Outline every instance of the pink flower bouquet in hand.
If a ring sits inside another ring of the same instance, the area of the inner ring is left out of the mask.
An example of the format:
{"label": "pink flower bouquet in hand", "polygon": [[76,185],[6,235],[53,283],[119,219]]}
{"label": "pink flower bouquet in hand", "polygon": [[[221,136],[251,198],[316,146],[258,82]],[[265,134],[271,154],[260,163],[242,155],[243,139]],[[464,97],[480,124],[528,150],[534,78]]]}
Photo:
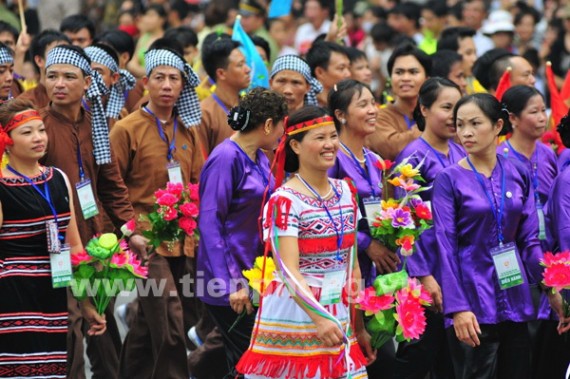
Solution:
{"label": "pink flower bouquet in hand", "polygon": [[[560,292],[563,290],[570,290],[570,251],[566,251],[555,254],[548,252],[545,253],[543,258],[541,261],[541,265],[545,267],[543,274],[543,284],[548,287],[551,287],[553,292],[556,291]],[[565,295],[563,293],[563,309],[565,318],[570,316],[570,305],[569,305]]]}
{"label": "pink flower bouquet in hand", "polygon": [[74,296],[80,300],[91,297],[99,314],[103,314],[111,299],[122,291],[132,291],[135,287],[135,279],[140,278],[146,278],[148,271],[134,253],[129,251],[124,238],[131,235],[134,230],[134,221],[130,221],[121,228],[123,235],[119,240],[114,233],[106,233],[91,239],[83,251],[71,254],[71,262],[74,270],[71,286]]}
{"label": "pink flower bouquet in hand", "polygon": [[165,189],[160,189],[156,191],[154,195],[156,200],[154,208],[155,210],[147,215],[141,215],[141,219],[149,221],[151,227],[150,230],[143,231],[143,236],[149,239],[149,243],[155,250],[161,243],[166,242],[169,250],[172,251],[176,243],[182,241],[185,236],[193,236],[199,239],[199,232],[197,226],[197,219],[199,212],[199,204],[198,185],[189,183],[186,187],[180,183],[173,183],[169,182]]}

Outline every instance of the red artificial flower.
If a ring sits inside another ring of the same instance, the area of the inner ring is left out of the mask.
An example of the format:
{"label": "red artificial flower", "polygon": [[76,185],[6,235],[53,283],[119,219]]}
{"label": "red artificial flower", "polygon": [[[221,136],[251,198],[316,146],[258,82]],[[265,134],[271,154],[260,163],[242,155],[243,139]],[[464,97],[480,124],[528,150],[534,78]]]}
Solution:
{"label": "red artificial flower", "polygon": [[542,138],[542,142],[551,147],[558,155],[563,151],[565,147],[562,142],[561,138],[556,130],[548,130],[543,134]]}
{"label": "red artificial flower", "polygon": [[179,208],[183,215],[187,217],[197,217],[199,213],[199,209],[197,205],[194,203],[183,203]]}
{"label": "red artificial flower", "polygon": [[167,221],[171,221],[175,220],[178,216],[178,214],[177,210],[171,207],[164,207],[159,211],[162,215],[164,220]]}
{"label": "red artificial flower", "polygon": [[71,262],[72,266],[77,266],[81,264],[89,263],[92,261],[92,257],[86,252],[88,251],[83,250],[83,251],[71,254]]}
{"label": "red artificial flower", "polygon": [[172,194],[178,198],[180,198],[181,195],[184,189],[182,183],[176,183],[168,182],[166,187],[166,191],[171,194]]}
{"label": "red artificial flower", "polygon": [[549,287],[553,287],[558,291],[570,287],[570,266],[565,264],[560,263],[556,263],[546,268],[543,273],[544,280],[544,284]]}
{"label": "red artificial flower", "polygon": [[131,219],[120,228],[122,229],[120,229],[123,235],[128,237],[132,235],[134,233],[136,226],[135,220],[133,219]]}
{"label": "red artificial flower", "polygon": [[374,163],[375,166],[381,170],[384,171],[390,170],[394,163],[390,160],[384,160],[380,159]]}
{"label": "red artificial flower", "polygon": [[161,197],[157,198],[157,199],[156,203],[161,206],[171,207],[175,205],[179,200],[180,199],[176,196],[172,194],[167,192],[168,193],[164,193]]}
{"label": "red artificial flower", "polygon": [[197,226],[197,224],[195,220],[191,217],[182,217],[178,220],[178,224],[180,228],[184,230],[184,232],[188,235],[192,235]]}
{"label": "red artificial flower", "polygon": [[199,199],[199,185],[197,184],[188,183],[187,188],[188,186],[188,191],[190,199],[190,200],[194,201],[198,201]]}
{"label": "red artificial flower", "polygon": [[545,253],[541,263],[545,266],[549,267],[556,264],[563,264],[570,265],[570,251],[564,251],[566,252],[562,252],[555,254],[548,252]]}
{"label": "red artificial flower", "polygon": [[426,205],[422,203],[423,204],[419,204],[415,207],[415,211],[418,218],[426,220],[430,220],[432,219],[432,215],[430,209]]}

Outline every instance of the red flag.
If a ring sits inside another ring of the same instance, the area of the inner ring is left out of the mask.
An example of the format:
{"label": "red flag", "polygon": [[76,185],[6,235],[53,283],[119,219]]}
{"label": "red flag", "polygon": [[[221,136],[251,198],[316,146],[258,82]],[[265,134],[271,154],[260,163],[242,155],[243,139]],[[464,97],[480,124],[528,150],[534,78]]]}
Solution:
{"label": "red flag", "polygon": [[512,68],[508,67],[504,72],[501,77],[498,84],[497,88],[495,92],[495,97],[501,102],[503,94],[511,87],[511,85],[510,75]]}
{"label": "red flag", "polygon": [[569,69],[566,76],[561,90],[560,93],[561,100],[564,102],[567,107],[570,107],[570,71]]}
{"label": "red flag", "polygon": [[560,93],[556,85],[553,70],[552,72],[551,62],[547,62],[545,72],[547,80],[547,85],[550,93],[551,103],[551,116],[553,120],[553,124],[554,126],[558,125],[563,116],[567,113],[568,107],[564,103]]}

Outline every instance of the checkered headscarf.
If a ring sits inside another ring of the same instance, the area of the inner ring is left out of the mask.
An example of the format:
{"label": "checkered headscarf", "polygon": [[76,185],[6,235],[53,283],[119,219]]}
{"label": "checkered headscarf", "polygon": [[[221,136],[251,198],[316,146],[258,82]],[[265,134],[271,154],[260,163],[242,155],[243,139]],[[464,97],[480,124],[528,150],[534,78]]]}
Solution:
{"label": "checkered headscarf", "polygon": [[270,76],[271,78],[281,71],[288,70],[300,73],[310,85],[310,89],[305,98],[305,104],[318,106],[317,95],[323,91],[322,84],[315,78],[311,74],[310,66],[302,59],[298,56],[294,55],[285,55],[277,58],[273,64],[272,71]]}
{"label": "checkered headscarf", "polygon": [[0,49],[0,65],[11,64],[14,62],[13,52],[7,47],[3,47],[1,48]]}
{"label": "checkered headscarf", "polygon": [[133,89],[135,85],[136,81],[132,74],[125,70],[120,70],[116,60],[104,50],[95,46],[90,46],[84,49],[84,50],[92,61],[103,65],[110,69],[112,73],[118,72],[120,76],[119,81],[111,87],[109,98],[107,103],[106,116],[110,118],[117,119],[125,103],[125,98],[124,93]]}
{"label": "checkered headscarf", "polygon": [[111,154],[109,138],[109,130],[102,102],[102,96],[106,95],[110,92],[105,85],[99,73],[91,69],[90,62],[77,52],[63,46],[58,46],[49,51],[46,61],[46,69],[55,64],[68,64],[79,68],[85,73],[92,78],[91,84],[87,90],[85,96],[91,103],[92,122],[92,138],[96,163],[99,165],[111,163]]}
{"label": "checkered headscarf", "polygon": [[176,54],[166,49],[154,49],[148,51],[145,55],[145,61],[146,75],[150,76],[151,71],[158,66],[164,65],[174,67],[181,71],[185,83],[179,98],[176,104],[178,114],[186,128],[193,126],[199,125],[201,121],[201,110],[199,101],[195,89],[200,83],[198,76],[194,72],[189,64],[188,64]]}

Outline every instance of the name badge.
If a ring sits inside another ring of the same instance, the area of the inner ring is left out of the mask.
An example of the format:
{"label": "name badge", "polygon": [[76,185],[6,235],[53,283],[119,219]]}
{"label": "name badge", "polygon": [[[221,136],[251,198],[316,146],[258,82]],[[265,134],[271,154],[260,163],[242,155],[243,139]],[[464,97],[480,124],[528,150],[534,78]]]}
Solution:
{"label": "name badge", "polygon": [[76,188],[78,196],[79,203],[85,220],[95,216],[99,214],[97,205],[91,184],[90,179],[85,179],[76,184]]}
{"label": "name badge", "polygon": [[498,246],[492,249],[491,250],[495,268],[501,289],[506,289],[520,285],[523,283],[523,279],[520,267],[517,258],[517,250],[514,243],[510,243]]}
{"label": "name badge", "polygon": [[324,305],[327,305],[339,303],[343,288],[345,283],[346,271],[342,270],[343,271],[337,271],[329,272],[324,275],[321,292],[320,303]]}
{"label": "name badge", "polygon": [[53,220],[48,220],[50,221],[46,221],[46,227],[47,247],[47,251],[50,253],[56,254],[60,253],[61,249],[61,243],[59,239],[59,232],[57,223]]}
{"label": "name badge", "polygon": [[539,240],[546,240],[545,222],[543,209],[541,204],[537,203],[536,207],[539,224],[539,234],[538,236]]}
{"label": "name badge", "polygon": [[72,278],[72,269],[70,257],[70,248],[68,244],[63,244],[60,250],[60,254],[50,254],[51,273],[52,279],[52,284],[53,288],[60,288],[69,286]]}
{"label": "name badge", "polygon": [[167,164],[168,175],[169,177],[169,182],[174,183],[183,183],[182,175],[181,170],[180,163],[175,161],[173,161]]}
{"label": "name badge", "polygon": [[375,221],[376,215],[380,212],[381,208],[381,199],[378,197],[369,197],[363,199],[364,208],[365,212],[365,216],[367,220],[370,228],[374,222]]}

